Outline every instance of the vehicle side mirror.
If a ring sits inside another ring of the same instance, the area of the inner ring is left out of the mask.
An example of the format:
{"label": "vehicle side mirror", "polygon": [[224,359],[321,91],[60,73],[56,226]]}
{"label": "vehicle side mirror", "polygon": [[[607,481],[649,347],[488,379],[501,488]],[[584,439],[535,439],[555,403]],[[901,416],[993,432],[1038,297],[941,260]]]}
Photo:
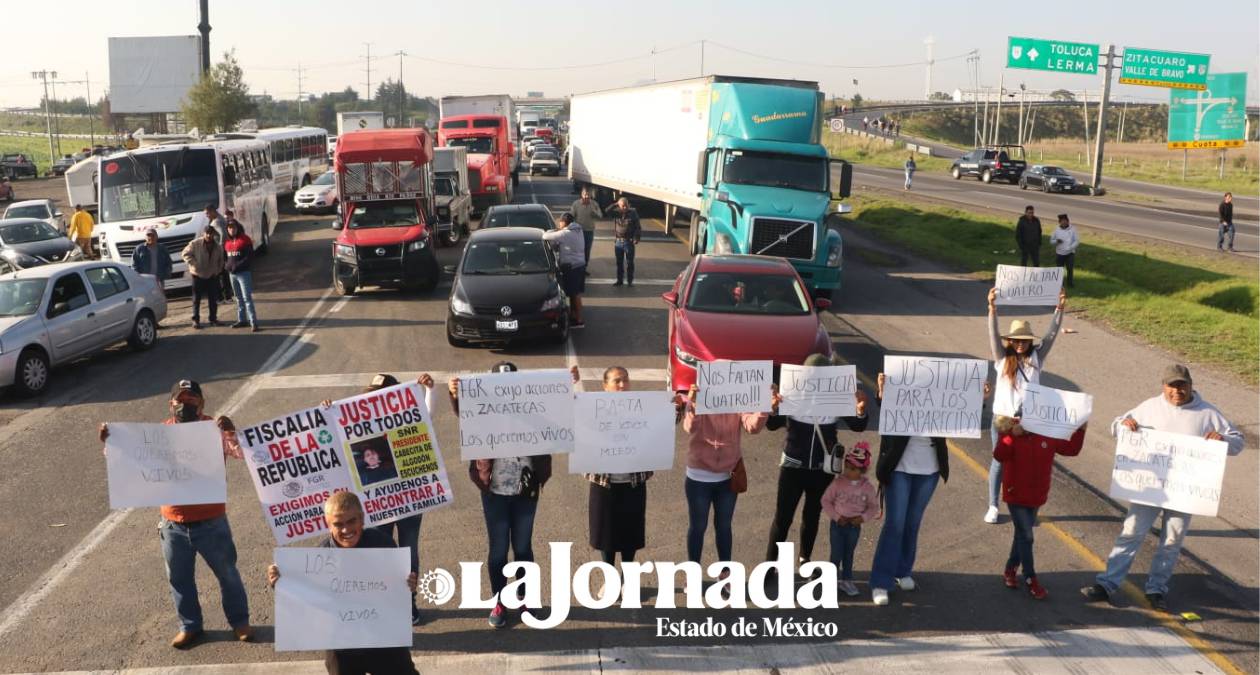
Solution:
{"label": "vehicle side mirror", "polygon": [[661,295],[661,298],[668,304],[672,306],[677,307],[679,296],[676,291],[671,290],[666,292]]}
{"label": "vehicle side mirror", "polygon": [[821,297],[814,299],[814,305],[817,311],[821,312],[826,310],[830,308],[832,303],[830,299]]}
{"label": "vehicle side mirror", "polygon": [[700,151],[698,157],[696,179],[697,184],[702,186],[705,185],[707,178],[707,165],[708,149]]}
{"label": "vehicle side mirror", "polygon": [[331,222],[331,226],[333,230],[340,230],[344,229],[344,225],[340,219],[336,219]]}
{"label": "vehicle side mirror", "polygon": [[51,315],[54,317],[67,313],[70,309],[69,304],[63,301],[64,302],[58,302],[53,305]]}
{"label": "vehicle side mirror", "polygon": [[59,211],[54,213],[54,217],[60,218],[63,217],[63,212],[62,212]]}
{"label": "vehicle side mirror", "polygon": [[841,163],[839,181],[835,195],[836,199],[842,199],[847,198],[851,195],[852,177],[852,164],[846,161]]}

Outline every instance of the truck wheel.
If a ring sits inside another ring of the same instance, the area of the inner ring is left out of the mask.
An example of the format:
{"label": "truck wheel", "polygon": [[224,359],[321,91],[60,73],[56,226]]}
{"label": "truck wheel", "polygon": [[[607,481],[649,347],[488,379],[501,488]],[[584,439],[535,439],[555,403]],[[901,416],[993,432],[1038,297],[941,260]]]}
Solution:
{"label": "truck wheel", "polygon": [[986,184],[991,184],[992,180],[992,174],[989,169],[985,169],[981,175],[981,181]]}
{"label": "truck wheel", "polygon": [[453,221],[450,230],[442,234],[441,239],[444,246],[454,246],[458,244],[461,238],[462,233],[461,230],[463,226],[457,221]]}
{"label": "truck wheel", "polygon": [[46,389],[50,378],[50,366],[47,358],[40,349],[28,348],[18,358],[13,386],[20,395],[28,397],[38,395]]}
{"label": "truck wheel", "polygon": [[353,296],[356,291],[356,287],[353,281],[343,281],[341,277],[337,274],[335,265],[334,264],[333,277],[334,288],[338,295],[345,296]]}
{"label": "truck wheel", "polygon": [[951,173],[953,178],[957,180],[961,178],[962,174],[960,169],[958,166],[954,166]]}
{"label": "truck wheel", "polygon": [[1026,181],[1025,180],[1021,178],[1018,183],[1021,190],[1026,190],[1028,186]]}

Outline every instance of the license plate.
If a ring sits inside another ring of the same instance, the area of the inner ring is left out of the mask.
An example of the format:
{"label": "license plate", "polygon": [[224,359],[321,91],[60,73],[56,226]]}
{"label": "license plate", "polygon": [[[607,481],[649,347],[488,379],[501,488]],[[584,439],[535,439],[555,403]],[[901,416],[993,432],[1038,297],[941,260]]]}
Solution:
{"label": "license plate", "polygon": [[496,330],[501,331],[514,331],[518,330],[518,320],[496,320]]}

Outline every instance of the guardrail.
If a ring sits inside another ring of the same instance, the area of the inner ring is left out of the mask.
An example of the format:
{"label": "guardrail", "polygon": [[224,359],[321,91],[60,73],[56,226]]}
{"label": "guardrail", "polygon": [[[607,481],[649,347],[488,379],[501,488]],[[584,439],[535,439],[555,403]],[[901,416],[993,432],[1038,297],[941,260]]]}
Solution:
{"label": "guardrail", "polygon": [[[49,134],[41,132],[31,132],[19,130],[0,130],[0,136],[31,137],[47,138]],[[94,135],[88,134],[53,134],[53,138],[73,138],[80,139],[103,138],[108,138],[111,134],[99,133]]]}

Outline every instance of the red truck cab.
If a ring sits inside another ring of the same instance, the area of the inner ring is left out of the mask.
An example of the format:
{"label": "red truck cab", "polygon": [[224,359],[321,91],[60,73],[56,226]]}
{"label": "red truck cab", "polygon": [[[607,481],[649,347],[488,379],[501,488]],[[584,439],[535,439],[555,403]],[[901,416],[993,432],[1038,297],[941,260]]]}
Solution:
{"label": "red truck cab", "polygon": [[505,116],[483,115],[462,115],[443,118],[439,122],[438,143],[440,147],[463,146],[467,148],[468,174],[475,212],[484,212],[488,206],[511,203],[515,185],[518,179],[516,149],[510,139],[508,121]]}
{"label": "red truck cab", "polygon": [[434,149],[432,137],[423,129],[354,130],[339,137],[334,160],[340,211],[333,227],[339,232],[333,244],[333,280],[336,291],[342,295],[351,295],[365,285],[398,285],[405,288],[433,289],[437,285],[440,273],[428,216],[433,211],[432,164]]}

